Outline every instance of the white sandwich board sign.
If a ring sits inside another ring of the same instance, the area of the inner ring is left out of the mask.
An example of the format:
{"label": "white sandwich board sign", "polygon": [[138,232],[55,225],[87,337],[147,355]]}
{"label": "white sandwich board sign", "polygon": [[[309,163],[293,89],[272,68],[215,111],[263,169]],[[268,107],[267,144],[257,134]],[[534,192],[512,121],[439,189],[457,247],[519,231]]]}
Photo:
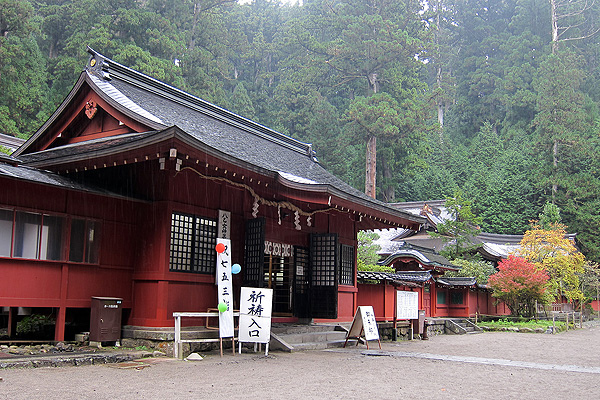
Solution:
{"label": "white sandwich board sign", "polygon": [[364,332],[364,339],[368,349],[368,342],[372,340],[377,340],[379,343],[379,347],[381,347],[377,325],[375,315],[372,306],[359,306],[355,314],[352,325],[347,335],[344,347],[346,346],[348,339],[352,338],[361,339]]}

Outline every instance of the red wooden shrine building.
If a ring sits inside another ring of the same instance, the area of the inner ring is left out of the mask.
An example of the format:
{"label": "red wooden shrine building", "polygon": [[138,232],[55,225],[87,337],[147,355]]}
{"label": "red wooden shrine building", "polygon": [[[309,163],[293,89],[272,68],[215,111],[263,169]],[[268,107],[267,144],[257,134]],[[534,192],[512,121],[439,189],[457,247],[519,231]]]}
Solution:
{"label": "red wooden shrine building", "polygon": [[473,277],[443,277],[443,270],[457,270],[447,260],[442,264],[443,257],[423,250],[410,249],[400,249],[379,264],[394,267],[396,273],[358,271],[358,305],[372,305],[378,321],[393,321],[395,314],[395,305],[396,291],[413,291],[418,293],[418,308],[425,311],[425,317],[444,318],[472,318],[476,316],[490,316],[507,315],[511,313],[504,303],[499,302],[493,297],[490,288],[484,285],[479,285]]}
{"label": "red wooden shrine building", "polygon": [[123,298],[123,324],[144,328],[173,327],[173,311],[205,311],[216,306],[215,266],[217,237],[230,237],[234,262],[242,265],[242,273],[234,277],[234,292],[244,285],[273,287],[275,321],[295,321],[311,319],[351,321],[357,305],[356,235],[359,230],[400,227],[417,230],[426,220],[370,198],[334,177],[319,164],[310,145],[302,143],[117,63],[90,49],[90,60],[70,93],[49,120],[11,156],[0,157],[0,307],[14,323],[20,308],[50,311],[56,319],[55,340],[71,339],[69,326],[88,320],[92,296]]}

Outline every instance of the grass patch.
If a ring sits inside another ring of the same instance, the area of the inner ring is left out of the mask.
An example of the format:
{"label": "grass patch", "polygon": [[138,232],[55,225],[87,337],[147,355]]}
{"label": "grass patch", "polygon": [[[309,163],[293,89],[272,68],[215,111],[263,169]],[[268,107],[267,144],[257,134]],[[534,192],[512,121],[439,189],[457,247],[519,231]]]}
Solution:
{"label": "grass patch", "polygon": [[[549,327],[553,325],[553,321],[549,320],[524,320],[526,321],[518,320],[513,320],[506,318],[497,320],[482,322],[478,325],[488,327],[493,329],[508,328],[529,328],[533,330],[537,328],[541,328],[545,330]],[[565,326],[565,321],[556,321],[555,324],[558,330],[562,330]]]}

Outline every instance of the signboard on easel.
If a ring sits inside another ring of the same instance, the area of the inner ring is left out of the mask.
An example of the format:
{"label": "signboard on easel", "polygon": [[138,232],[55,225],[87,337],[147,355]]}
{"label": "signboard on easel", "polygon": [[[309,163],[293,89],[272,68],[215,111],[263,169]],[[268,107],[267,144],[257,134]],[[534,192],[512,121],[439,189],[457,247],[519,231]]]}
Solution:
{"label": "signboard on easel", "polygon": [[372,340],[377,340],[381,349],[380,340],[376,320],[372,306],[359,306],[356,312],[350,329],[347,335],[344,347],[346,346],[348,339],[354,338],[360,340],[363,336],[368,350],[368,342]]}

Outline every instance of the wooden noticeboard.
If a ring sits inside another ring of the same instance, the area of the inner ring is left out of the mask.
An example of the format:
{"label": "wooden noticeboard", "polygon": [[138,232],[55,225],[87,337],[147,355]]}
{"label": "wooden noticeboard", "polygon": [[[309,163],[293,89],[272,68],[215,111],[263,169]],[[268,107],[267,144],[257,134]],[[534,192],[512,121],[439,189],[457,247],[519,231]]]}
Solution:
{"label": "wooden noticeboard", "polygon": [[379,344],[379,348],[381,349],[380,340],[376,320],[372,306],[359,306],[356,312],[350,329],[347,335],[344,347],[345,347],[349,339],[353,338],[357,339],[357,346],[364,333],[364,339],[368,350],[368,342],[371,340],[377,340]]}
{"label": "wooden noticeboard", "polygon": [[418,310],[419,300],[418,296],[418,292],[408,291],[397,291],[396,319],[404,319],[413,320],[419,318]]}

